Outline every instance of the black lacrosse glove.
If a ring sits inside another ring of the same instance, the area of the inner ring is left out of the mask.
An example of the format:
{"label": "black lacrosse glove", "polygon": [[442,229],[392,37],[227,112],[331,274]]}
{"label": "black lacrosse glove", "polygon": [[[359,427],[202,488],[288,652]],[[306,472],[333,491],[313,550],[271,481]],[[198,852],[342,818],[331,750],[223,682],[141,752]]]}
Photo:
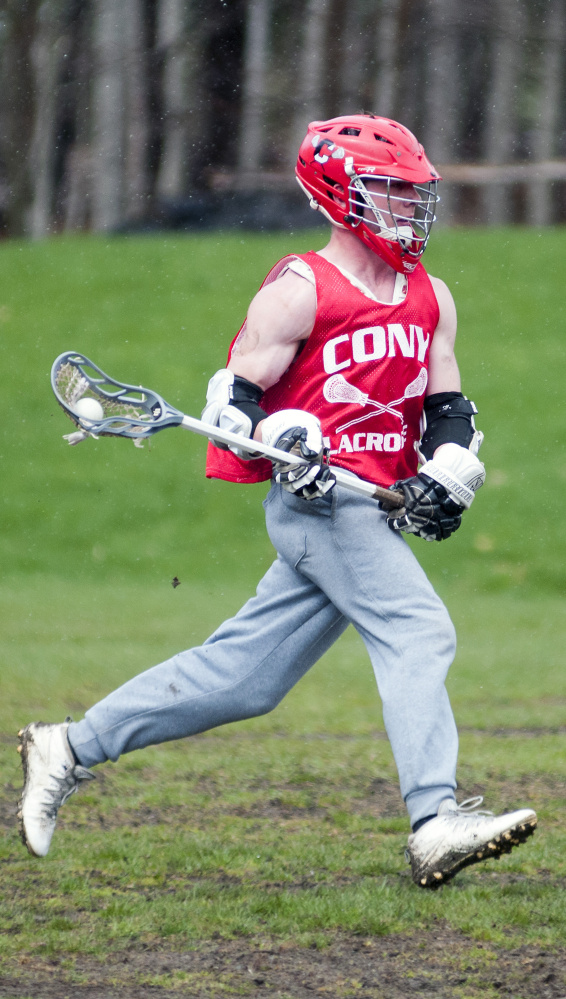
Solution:
{"label": "black lacrosse glove", "polygon": [[296,495],[308,500],[320,498],[328,493],[334,488],[336,481],[329,466],[324,463],[325,455],[324,447],[319,453],[306,446],[307,429],[303,427],[294,427],[285,432],[275,443],[275,447],[306,459],[309,465],[293,465],[274,461],[275,481],[281,484],[284,489]]}
{"label": "black lacrosse glove", "polygon": [[428,541],[440,541],[446,539],[460,527],[463,507],[451,499],[445,487],[425,474],[420,473],[415,476],[395,483],[390,489],[402,492],[405,500],[403,508],[387,509],[387,524],[393,530],[416,535]]}

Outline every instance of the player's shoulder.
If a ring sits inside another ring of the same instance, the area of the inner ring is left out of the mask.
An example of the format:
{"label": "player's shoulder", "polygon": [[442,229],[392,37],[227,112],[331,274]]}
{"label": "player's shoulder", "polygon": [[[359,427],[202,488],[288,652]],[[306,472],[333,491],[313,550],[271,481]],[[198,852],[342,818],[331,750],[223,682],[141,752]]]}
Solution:
{"label": "player's shoulder", "polygon": [[451,292],[445,281],[427,272],[427,274],[438,301],[439,306],[453,304],[454,300]]}
{"label": "player's shoulder", "polygon": [[278,303],[287,307],[300,307],[308,303],[316,302],[316,286],[314,280],[309,280],[312,272],[300,258],[290,258],[287,267],[286,265],[272,280],[266,281],[256,294],[254,301],[271,302],[274,306]]}
{"label": "player's shoulder", "polygon": [[265,283],[253,298],[248,310],[247,323],[248,329],[252,327],[260,331],[262,337],[289,342],[307,338],[313,328],[316,316],[317,304],[316,289],[311,283],[295,272],[288,270],[269,283]]}
{"label": "player's shoulder", "polygon": [[429,277],[436,299],[438,307],[438,321],[436,329],[436,334],[446,333],[452,338],[455,334],[457,323],[457,315],[456,306],[452,295],[447,285],[442,279],[429,275]]}

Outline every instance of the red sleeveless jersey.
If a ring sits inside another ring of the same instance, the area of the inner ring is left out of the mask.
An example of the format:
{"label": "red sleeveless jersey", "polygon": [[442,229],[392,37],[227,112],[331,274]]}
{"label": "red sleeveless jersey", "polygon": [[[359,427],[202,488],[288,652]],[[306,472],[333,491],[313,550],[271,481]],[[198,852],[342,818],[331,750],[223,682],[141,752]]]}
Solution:
{"label": "red sleeveless jersey", "polygon": [[[438,303],[430,280],[421,263],[408,277],[404,300],[392,305],[374,301],[350,281],[341,270],[313,251],[283,258],[270,272],[262,286],[276,279],[293,259],[305,260],[315,277],[317,300],[315,327],[280,380],[265,392],[260,404],[268,414],[291,407],[308,411],[320,419],[331,465],[343,467],[370,481],[386,486],[417,473],[417,457],[414,445],[420,438],[420,425],[427,382],[430,345],[439,319]],[[264,458],[247,461],[209,444],[206,476],[247,483],[263,481],[272,476],[272,463]]]}

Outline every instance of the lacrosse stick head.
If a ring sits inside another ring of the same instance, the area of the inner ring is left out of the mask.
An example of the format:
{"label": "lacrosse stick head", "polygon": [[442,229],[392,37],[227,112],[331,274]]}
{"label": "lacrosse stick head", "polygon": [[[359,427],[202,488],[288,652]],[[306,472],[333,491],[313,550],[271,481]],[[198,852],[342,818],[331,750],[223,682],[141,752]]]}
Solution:
{"label": "lacrosse stick head", "polygon": [[[99,367],[79,352],[67,351],[59,356],[52,365],[51,384],[58,403],[84,436],[115,436],[131,438],[138,442],[167,426],[180,425],[184,415],[167,403],[156,393],[149,389],[119,382],[105,374]],[[82,400],[92,400],[91,406],[76,406]],[[89,415],[80,415],[81,407]]]}
{"label": "lacrosse stick head", "polygon": [[368,399],[368,395],[346,381],[346,379],[340,374],[336,374],[328,378],[323,387],[323,395],[327,401],[337,403],[351,403],[365,405]]}

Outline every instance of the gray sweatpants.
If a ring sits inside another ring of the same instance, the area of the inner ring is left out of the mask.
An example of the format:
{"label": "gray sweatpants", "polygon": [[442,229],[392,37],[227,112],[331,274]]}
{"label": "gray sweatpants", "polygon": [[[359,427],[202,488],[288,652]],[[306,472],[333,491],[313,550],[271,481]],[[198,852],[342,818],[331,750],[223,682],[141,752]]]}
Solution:
{"label": "gray sweatpants", "polygon": [[377,503],[336,486],[329,498],[306,502],[273,485],[264,503],[268,533],[278,555],[251,598],[235,617],[223,623],[202,646],[181,653],[129,681],[91,708],[81,722],[70,724],[69,738],[80,764],[89,767],[138,748],[188,736],[230,722],[271,711],[352,622],[368,649],[382,702],[384,721],[399,773],[401,791],[412,822],[436,812],[441,799],[454,796],[458,738],[444,682],[455,651],[455,633],[447,612],[403,538],[389,529]]}

